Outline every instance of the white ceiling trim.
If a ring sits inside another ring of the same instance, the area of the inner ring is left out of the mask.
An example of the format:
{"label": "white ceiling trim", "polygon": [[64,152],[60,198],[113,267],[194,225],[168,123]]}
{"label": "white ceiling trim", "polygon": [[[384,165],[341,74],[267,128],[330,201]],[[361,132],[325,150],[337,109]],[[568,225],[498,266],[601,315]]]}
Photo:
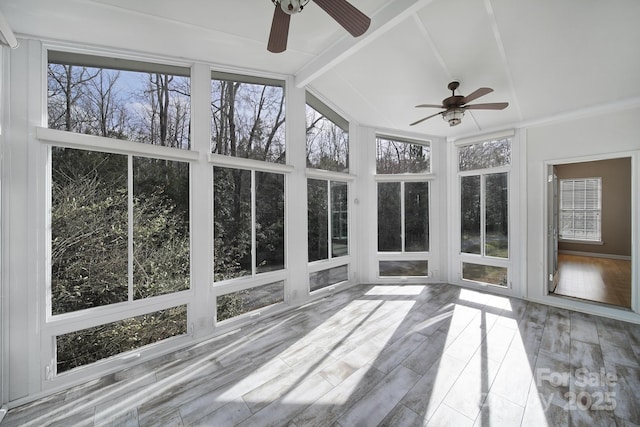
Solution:
{"label": "white ceiling trim", "polygon": [[295,75],[295,83],[297,87],[301,88],[307,85],[361,49],[374,40],[390,30],[420,9],[433,1],[431,0],[396,0],[390,2],[374,14],[371,18],[371,25],[368,31],[363,36],[356,38],[345,36],[319,56],[302,67]]}
{"label": "white ceiling trim", "polygon": [[496,20],[494,11],[491,0],[485,0],[484,2],[491,24],[497,46],[508,81],[512,98],[512,103],[517,112],[519,120],[523,120],[523,117],[517,97],[513,77],[508,63],[506,51],[504,47],[503,40]]}
{"label": "white ceiling trim", "polygon": [[423,36],[428,45],[437,61],[449,78],[449,80],[453,80],[452,75],[443,58],[439,51],[436,47],[430,34],[421,19],[414,12],[413,17],[419,31]]}

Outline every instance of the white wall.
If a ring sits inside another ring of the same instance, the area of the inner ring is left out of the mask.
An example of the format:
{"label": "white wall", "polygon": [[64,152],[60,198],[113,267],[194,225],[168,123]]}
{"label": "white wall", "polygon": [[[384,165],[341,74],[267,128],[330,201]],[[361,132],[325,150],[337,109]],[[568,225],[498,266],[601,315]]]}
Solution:
{"label": "white wall", "polygon": [[634,270],[633,285],[636,296],[634,303],[635,311],[639,309],[637,302],[638,284],[638,188],[638,153],[640,153],[640,107],[597,114],[529,127],[525,129],[526,134],[527,202],[527,298],[551,304],[633,321],[640,322],[640,315],[610,308],[575,302],[560,298],[546,295],[545,288],[546,265],[545,261],[546,229],[546,164],[562,163],[568,160],[595,160],[599,158],[607,158],[629,156],[633,157],[632,215],[633,223],[632,253]]}

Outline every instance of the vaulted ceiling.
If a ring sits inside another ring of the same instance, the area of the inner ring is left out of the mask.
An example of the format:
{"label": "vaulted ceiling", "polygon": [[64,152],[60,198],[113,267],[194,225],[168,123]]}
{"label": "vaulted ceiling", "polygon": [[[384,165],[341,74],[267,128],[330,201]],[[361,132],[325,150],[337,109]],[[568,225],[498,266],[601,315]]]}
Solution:
{"label": "vaulted ceiling", "polygon": [[[16,34],[55,40],[72,41],[204,61],[249,71],[294,75],[297,86],[307,86],[349,117],[364,125],[448,137],[453,137],[540,121],[555,116],[604,109],[613,109],[640,104],[640,0],[351,0],[352,4],[372,18],[371,27],[362,37],[353,38],[312,1],[299,14],[292,17],[287,51],[277,55],[266,50],[274,5],[267,0],[0,0],[0,10]],[[468,111],[460,126],[451,127],[438,116],[411,128],[409,123],[439,110],[413,108],[418,103],[437,103],[451,94],[446,87],[451,80],[461,81],[459,91],[463,96],[484,85],[495,90],[476,102],[510,102],[504,111]]]}

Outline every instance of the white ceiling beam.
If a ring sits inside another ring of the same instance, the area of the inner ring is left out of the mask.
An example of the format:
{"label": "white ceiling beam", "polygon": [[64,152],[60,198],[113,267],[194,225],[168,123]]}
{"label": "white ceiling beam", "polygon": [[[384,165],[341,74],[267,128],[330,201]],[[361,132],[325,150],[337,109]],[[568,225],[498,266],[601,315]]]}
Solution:
{"label": "white ceiling beam", "polygon": [[375,13],[371,18],[371,26],[363,36],[356,38],[346,36],[300,69],[295,75],[295,83],[298,88],[304,87],[361,49],[374,40],[387,32],[423,7],[429,4],[433,0],[395,0],[387,4]]}
{"label": "white ceiling beam", "polygon": [[4,16],[0,11],[0,32],[6,42],[12,49],[16,49],[18,46],[18,42],[14,34]]}

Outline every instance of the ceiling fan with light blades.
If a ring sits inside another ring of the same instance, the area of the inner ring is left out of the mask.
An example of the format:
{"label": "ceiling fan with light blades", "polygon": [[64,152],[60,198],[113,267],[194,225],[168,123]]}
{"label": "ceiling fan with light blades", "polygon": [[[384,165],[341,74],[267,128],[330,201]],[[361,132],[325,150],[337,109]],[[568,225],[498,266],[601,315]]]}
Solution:
{"label": "ceiling fan with light blades", "polygon": [[416,108],[441,108],[445,110],[416,121],[409,125],[412,126],[420,123],[428,119],[442,114],[444,120],[448,122],[450,126],[455,126],[459,124],[466,110],[480,109],[489,110],[502,110],[508,106],[508,102],[489,103],[468,105],[467,104],[472,101],[493,91],[493,89],[485,87],[480,88],[465,97],[461,95],[455,95],[455,91],[459,86],[459,81],[454,81],[448,84],[448,89],[452,91],[452,96],[446,98],[442,101],[442,105],[428,104],[421,104],[416,106]]}
{"label": "ceiling fan with light blades", "polygon": [[[271,0],[275,6],[271,29],[267,47],[268,51],[275,53],[280,53],[286,50],[291,15],[301,12],[310,0]],[[371,19],[345,0],[312,0],[351,34],[355,37],[357,37],[365,33],[369,27]]]}

